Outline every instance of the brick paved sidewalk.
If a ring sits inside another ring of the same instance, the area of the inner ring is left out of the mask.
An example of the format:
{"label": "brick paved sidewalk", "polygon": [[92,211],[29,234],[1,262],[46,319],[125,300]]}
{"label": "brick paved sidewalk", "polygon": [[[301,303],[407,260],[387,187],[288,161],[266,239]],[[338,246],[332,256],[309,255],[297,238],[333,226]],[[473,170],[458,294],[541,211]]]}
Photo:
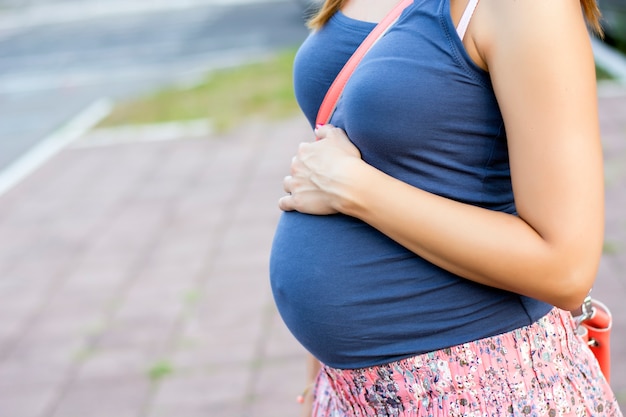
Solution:
{"label": "brick paved sidewalk", "polygon": [[299,410],[294,399],[304,379],[302,352],[284,328],[275,311],[268,286],[267,257],[278,214],[277,199],[282,193],[281,181],[298,141],[309,131],[300,119],[274,126],[248,127],[231,136],[210,139],[67,149],[0,201],[0,417],[128,417],[155,416],[180,417],[293,416]]}
{"label": "brick paved sidewalk", "polygon": [[[230,135],[206,139],[68,148],[0,200],[0,417],[292,417],[299,414],[294,399],[303,382],[303,352],[284,327],[275,310],[268,285],[267,258],[278,213],[275,202],[282,193],[281,181],[297,143],[309,137],[308,126],[299,118],[275,124],[249,125]],[[607,173],[607,244],[594,295],[611,305],[615,318],[612,385],[626,406],[626,190],[626,89],[611,88],[602,94],[601,109]]]}

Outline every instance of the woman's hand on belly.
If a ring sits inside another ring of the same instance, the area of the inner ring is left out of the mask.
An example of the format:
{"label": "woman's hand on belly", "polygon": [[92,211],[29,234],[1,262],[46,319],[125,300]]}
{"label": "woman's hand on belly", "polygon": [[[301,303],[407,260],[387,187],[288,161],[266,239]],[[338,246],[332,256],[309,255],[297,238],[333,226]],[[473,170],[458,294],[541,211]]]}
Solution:
{"label": "woman's hand on belly", "polygon": [[363,163],[360,152],[348,138],[344,131],[331,125],[326,125],[317,128],[315,132],[318,140],[314,142],[300,144],[297,154],[292,160],[291,169],[291,175],[284,177],[284,190],[289,194],[279,199],[279,208],[285,211],[296,211],[308,214],[325,215],[341,212],[346,190],[350,189],[351,174],[356,166]]}

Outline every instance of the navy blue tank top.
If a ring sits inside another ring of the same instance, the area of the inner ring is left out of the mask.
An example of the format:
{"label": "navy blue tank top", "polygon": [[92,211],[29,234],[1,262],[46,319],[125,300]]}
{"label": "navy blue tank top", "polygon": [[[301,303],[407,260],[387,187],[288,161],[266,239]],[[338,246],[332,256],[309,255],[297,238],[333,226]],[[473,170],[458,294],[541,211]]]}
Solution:
{"label": "navy blue tank top", "polygon": [[[548,304],[516,294],[471,282],[431,264],[358,219],[343,215],[316,216],[287,211],[282,214],[275,234],[270,262],[270,279],[277,307],[286,325],[305,348],[324,363],[337,368],[356,368],[376,365],[502,333],[530,324],[552,309]],[[468,56],[450,18],[449,0],[416,0],[403,13],[398,21],[364,58],[347,84],[331,121],[333,125],[343,128],[369,164],[400,180],[435,194],[484,208],[515,214],[515,208],[510,176],[506,138],[503,122],[488,74],[475,65]],[[373,27],[371,23],[351,19],[339,12],[320,30],[312,33],[299,49],[294,65],[294,82],[297,100],[312,125],[325,93],[345,62]]]}

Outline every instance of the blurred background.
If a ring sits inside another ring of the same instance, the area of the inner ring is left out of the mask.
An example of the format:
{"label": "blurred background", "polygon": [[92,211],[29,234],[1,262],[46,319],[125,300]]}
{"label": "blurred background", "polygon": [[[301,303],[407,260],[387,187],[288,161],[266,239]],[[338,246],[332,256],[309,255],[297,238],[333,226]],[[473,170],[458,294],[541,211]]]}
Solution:
{"label": "blurred background", "polygon": [[[278,214],[275,202],[282,193],[281,181],[297,143],[310,138],[310,130],[295,105],[291,83],[291,63],[297,47],[307,36],[305,18],[317,4],[311,0],[0,0],[0,417],[104,417],[295,416],[299,411],[294,399],[304,384],[303,352],[284,327],[275,310],[267,281],[267,258]],[[605,41],[594,39],[607,179],[607,234],[603,260],[594,294],[614,309],[612,384],[623,407],[626,403],[626,221],[623,215],[626,196],[626,0],[601,0],[607,34]]]}
{"label": "blurred background", "polygon": [[626,42],[626,3],[622,0],[599,0],[599,4],[603,17],[603,26],[606,32],[606,36],[605,41],[609,44],[618,47],[623,53]]}
{"label": "blurred background", "polygon": [[123,100],[172,84],[196,85],[208,71],[254,60],[296,45],[305,37],[302,5],[294,1],[197,0],[175,1],[153,0],[73,0],[0,0],[0,111],[4,118],[0,130],[0,167],[5,167],[42,138],[101,98]]}

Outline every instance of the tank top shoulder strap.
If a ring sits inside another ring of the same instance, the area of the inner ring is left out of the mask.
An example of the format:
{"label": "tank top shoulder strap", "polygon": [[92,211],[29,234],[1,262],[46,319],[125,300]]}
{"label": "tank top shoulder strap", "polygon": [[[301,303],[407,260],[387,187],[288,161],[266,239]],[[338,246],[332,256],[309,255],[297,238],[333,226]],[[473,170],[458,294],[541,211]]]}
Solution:
{"label": "tank top shoulder strap", "polygon": [[469,0],[465,10],[461,18],[457,27],[457,33],[462,41],[464,37],[472,16],[478,4],[479,0]]}

